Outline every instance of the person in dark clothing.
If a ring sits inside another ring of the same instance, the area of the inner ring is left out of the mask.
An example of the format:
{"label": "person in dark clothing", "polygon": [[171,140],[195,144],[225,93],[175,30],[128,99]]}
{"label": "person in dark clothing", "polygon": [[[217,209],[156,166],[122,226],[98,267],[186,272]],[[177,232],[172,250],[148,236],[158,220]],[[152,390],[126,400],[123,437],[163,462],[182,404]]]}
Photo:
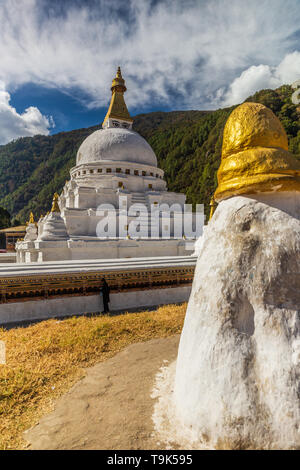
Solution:
{"label": "person in dark clothing", "polygon": [[104,277],[102,280],[102,286],[100,291],[102,295],[103,300],[104,312],[104,313],[108,313],[109,312],[109,308],[110,296],[109,298],[110,289]]}

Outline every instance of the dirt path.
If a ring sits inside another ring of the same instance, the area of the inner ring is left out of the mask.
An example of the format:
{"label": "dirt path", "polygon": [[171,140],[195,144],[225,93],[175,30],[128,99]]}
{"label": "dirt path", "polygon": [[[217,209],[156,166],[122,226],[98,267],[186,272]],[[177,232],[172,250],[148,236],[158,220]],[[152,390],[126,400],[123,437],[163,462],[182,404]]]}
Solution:
{"label": "dirt path", "polygon": [[168,338],[152,340],[148,342],[135,344],[130,346],[109,360],[87,369],[85,377],[73,386],[71,390],[57,401],[54,411],[40,420],[39,424],[25,433],[25,439],[30,442],[32,449],[159,449],[165,449],[164,443],[158,444],[153,433],[152,416],[154,401],[150,396],[154,384],[155,376],[161,367],[167,363],[163,361],[173,361],[177,355],[179,335]]}

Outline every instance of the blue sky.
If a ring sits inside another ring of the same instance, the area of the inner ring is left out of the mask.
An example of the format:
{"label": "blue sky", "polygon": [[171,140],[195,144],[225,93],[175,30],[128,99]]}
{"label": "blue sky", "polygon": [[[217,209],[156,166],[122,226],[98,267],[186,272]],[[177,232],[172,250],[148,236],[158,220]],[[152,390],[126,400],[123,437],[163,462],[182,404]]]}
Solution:
{"label": "blue sky", "polygon": [[20,136],[55,133],[101,123],[109,103],[111,81],[119,64],[127,85],[126,101],[132,115],[155,110],[199,109],[214,109],[242,102],[247,96],[262,88],[275,88],[284,83],[291,83],[300,78],[300,0],[177,0],[0,0],[0,145]]}
{"label": "blue sky", "polygon": [[[93,126],[102,123],[107,111],[111,94],[110,89],[111,83],[107,87],[107,91],[106,95],[107,101],[107,106],[101,107],[94,107],[90,109],[86,106],[82,105],[83,94],[77,89],[66,92],[59,89],[51,89],[30,83],[28,83],[17,89],[11,96],[10,104],[19,114],[30,105],[38,108],[43,115],[51,116],[55,124],[50,129],[50,134],[56,133],[62,131],[66,131],[80,128]],[[167,111],[173,109],[166,104],[163,108],[152,103],[141,107],[131,107],[132,114],[155,111],[162,109]]]}

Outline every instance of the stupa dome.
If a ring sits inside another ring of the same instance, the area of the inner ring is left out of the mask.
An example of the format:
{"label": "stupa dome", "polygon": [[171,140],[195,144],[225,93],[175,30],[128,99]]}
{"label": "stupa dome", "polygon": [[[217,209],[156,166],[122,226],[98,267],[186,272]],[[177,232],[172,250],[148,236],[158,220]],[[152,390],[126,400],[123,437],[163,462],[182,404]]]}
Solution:
{"label": "stupa dome", "polygon": [[271,110],[260,104],[247,102],[237,107],[230,115],[225,126],[223,137],[222,158],[220,167],[218,171],[218,186],[214,197],[217,202],[239,194],[250,194],[271,191],[300,191],[300,163],[288,150],[288,140],[284,129],[279,120]]}
{"label": "stupa dome", "polygon": [[102,161],[122,161],[143,164],[157,167],[157,159],[155,154],[150,145],[137,133],[131,130],[123,128],[112,128],[99,129],[86,138],[78,150],[76,163],[77,165]]}

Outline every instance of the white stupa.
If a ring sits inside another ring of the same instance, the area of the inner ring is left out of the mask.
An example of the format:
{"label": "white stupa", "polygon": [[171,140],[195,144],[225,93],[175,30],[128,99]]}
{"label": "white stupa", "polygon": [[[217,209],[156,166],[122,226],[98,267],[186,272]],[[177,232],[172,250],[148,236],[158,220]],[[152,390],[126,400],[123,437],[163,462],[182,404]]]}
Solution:
{"label": "white stupa", "polygon": [[[88,259],[160,256],[173,256],[191,254],[190,248],[186,251],[186,240],[181,236],[176,236],[176,224],[181,223],[181,212],[185,202],[186,195],[167,191],[167,186],[164,180],[164,172],[158,168],[156,155],[145,139],[132,130],[133,119],[131,118],[124,100],[125,84],[119,68],[112,82],[112,96],[109,108],[101,129],[96,131],[83,141],[77,153],[76,166],[70,170],[70,179],[66,184],[60,196],[56,196],[51,213],[38,222],[38,233],[35,240],[23,240],[16,244],[17,262],[50,261],[69,259]],[[171,222],[166,222],[161,212],[155,222],[147,214],[161,204],[176,205]],[[101,223],[108,219],[107,229],[101,231]],[[131,209],[141,207],[140,214]],[[105,213],[99,206],[107,205]],[[124,214],[129,217],[123,224]],[[116,213],[116,222],[112,221]],[[138,225],[139,231],[134,230]]]}

